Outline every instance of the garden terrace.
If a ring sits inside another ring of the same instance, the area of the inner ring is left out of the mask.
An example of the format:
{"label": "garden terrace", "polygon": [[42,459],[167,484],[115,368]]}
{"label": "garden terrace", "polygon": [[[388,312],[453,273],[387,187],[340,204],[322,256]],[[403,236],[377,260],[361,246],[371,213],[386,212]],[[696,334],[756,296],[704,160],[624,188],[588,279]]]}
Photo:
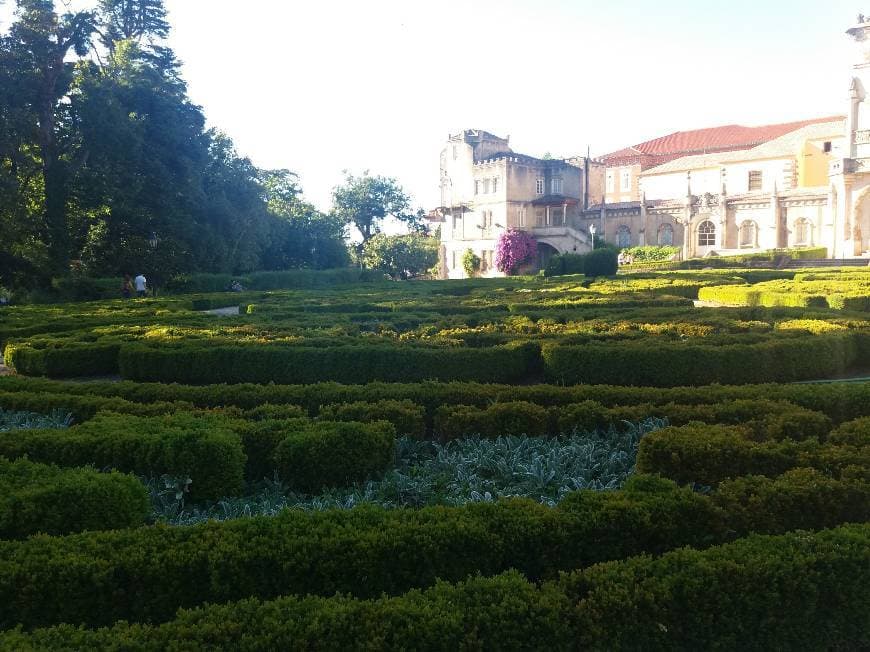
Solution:
{"label": "garden terrace", "polygon": [[[231,644],[257,649],[327,646],[537,648],[690,649],[858,649],[868,645],[870,487],[870,381],[791,384],[870,369],[870,320],[861,300],[870,275],[862,271],[703,270],[622,275],[604,280],[576,276],[447,282],[314,281],[310,287],[254,287],[242,293],[215,293],[223,279],[188,280],[189,293],[153,299],[7,308],[0,311],[6,363],[15,373],[0,379],[0,649],[137,647],[143,649]],[[708,291],[736,295],[747,290],[766,294],[825,297],[786,305],[693,306]],[[222,317],[199,311],[236,304],[240,314]]]}

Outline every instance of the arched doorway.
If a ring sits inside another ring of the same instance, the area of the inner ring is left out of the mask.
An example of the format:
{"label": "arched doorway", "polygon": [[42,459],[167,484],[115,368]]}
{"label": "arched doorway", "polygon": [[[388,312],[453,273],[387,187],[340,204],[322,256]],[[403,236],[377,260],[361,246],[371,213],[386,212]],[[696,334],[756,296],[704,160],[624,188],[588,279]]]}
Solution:
{"label": "arched doorway", "polygon": [[559,251],[551,245],[545,242],[538,241],[537,246],[537,256],[536,265],[537,269],[545,269],[551,257],[560,253]]}
{"label": "arched doorway", "polygon": [[866,187],[859,194],[855,202],[852,213],[851,228],[851,233],[845,234],[847,239],[851,241],[853,245],[846,253],[858,256],[867,251],[870,251],[870,187]]}

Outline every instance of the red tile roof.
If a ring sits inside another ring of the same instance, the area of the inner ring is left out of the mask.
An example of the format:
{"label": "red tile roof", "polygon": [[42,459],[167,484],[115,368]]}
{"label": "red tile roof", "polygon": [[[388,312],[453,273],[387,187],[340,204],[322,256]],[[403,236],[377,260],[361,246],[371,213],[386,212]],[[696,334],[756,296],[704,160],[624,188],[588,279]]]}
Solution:
{"label": "red tile roof", "polygon": [[811,124],[833,121],[843,119],[843,116],[833,116],[788,123],[750,127],[731,125],[687,131],[680,131],[607,154],[599,159],[609,166],[640,164],[644,168],[661,164],[680,157],[695,154],[748,149],[769,141]]}

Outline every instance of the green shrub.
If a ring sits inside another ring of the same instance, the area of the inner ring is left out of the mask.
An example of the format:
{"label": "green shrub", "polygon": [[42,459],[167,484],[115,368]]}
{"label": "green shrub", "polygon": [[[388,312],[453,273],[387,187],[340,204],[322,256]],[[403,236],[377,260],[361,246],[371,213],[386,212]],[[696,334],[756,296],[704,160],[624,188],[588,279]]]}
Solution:
{"label": "green shrub", "polygon": [[0,434],[0,455],[13,459],[27,456],[34,461],[72,467],[93,464],[100,468],[112,468],[141,475],[168,475],[192,478],[191,499],[216,499],[241,490],[245,457],[239,437],[219,419],[187,414],[176,414],[160,417],[139,417],[106,413],[99,415],[83,424],[64,430],[22,430]]}
{"label": "green shrub", "polygon": [[417,438],[423,438],[426,432],[425,419],[425,410],[420,406],[407,399],[403,400],[384,399],[379,401],[371,402],[360,401],[345,403],[325,405],[320,409],[319,418],[326,421],[354,421],[367,423],[374,421],[389,421],[395,428],[398,436],[406,435]]}
{"label": "green shrub", "polygon": [[385,345],[324,347],[320,348],[276,345],[151,347],[140,345],[123,346],[120,355],[120,370],[123,377],[133,380],[196,383],[244,382],[311,383],[330,380],[348,383],[364,383],[376,380],[395,382],[419,381],[426,379],[457,380],[487,380],[495,382],[517,381],[525,377],[538,358],[538,350],[535,344],[518,343],[484,349]]}
{"label": "green shrub", "polygon": [[778,536],[754,536],[704,551],[685,549],[668,553],[657,559],[642,557],[603,564],[565,577],[559,584],[570,605],[571,648],[578,649],[639,650],[683,650],[860,649],[870,642],[870,617],[864,605],[870,600],[870,566],[867,559],[870,525],[854,525],[814,534],[802,532]]}
{"label": "green shrub", "polygon": [[439,578],[455,582],[475,573],[490,575],[515,567],[533,580],[556,576],[558,572],[643,552],[658,554],[682,545],[706,545],[723,537],[722,516],[707,498],[658,479],[634,478],[621,491],[582,491],[555,509],[532,501],[516,499],[454,507],[391,510],[367,506],[321,512],[285,511],[274,517],[257,517],[185,527],[156,527],[0,543],[0,630],[22,624],[28,628],[65,622],[105,625],[121,620],[162,622],[175,616],[176,609],[255,596],[266,599],[282,595],[311,593],[328,596],[341,591],[365,598],[431,585]]}
{"label": "green shrub", "polygon": [[838,478],[848,466],[867,466],[870,462],[870,449],[859,449],[849,446],[824,445],[812,439],[800,443],[791,440],[758,442],[752,440],[748,431],[743,427],[692,423],[685,426],[666,428],[649,434],[642,439],[638,451],[637,468],[640,473],[658,473],[679,483],[696,482],[705,485],[713,485],[726,480],[748,475],[778,476],[788,470],[800,467],[814,468]]}
{"label": "green shrub", "polygon": [[683,425],[696,421],[712,424],[741,425],[756,438],[762,440],[778,440],[787,438],[798,440],[813,438],[824,439],[832,428],[832,420],[824,414],[786,402],[761,399],[739,399],[705,404],[685,404],[669,403],[658,405],[647,403],[607,407],[596,401],[588,401],[551,408],[558,432],[589,431],[608,428],[612,424],[624,421],[638,421],[649,417],[666,418],[671,425]]}
{"label": "green shrub", "polygon": [[738,533],[761,532],[778,534],[798,528],[817,529],[835,526],[842,523],[870,521],[870,484],[864,481],[846,478],[834,479],[814,469],[801,468],[791,470],[773,479],[761,476],[747,476],[721,482],[711,497],[714,503],[728,515],[729,526]]}
{"label": "green shrub", "polygon": [[462,266],[467,277],[471,277],[480,270],[481,264],[481,258],[475,254],[471,248],[465,250],[462,257]]}
{"label": "green shrub", "polygon": [[552,256],[548,262],[545,271],[545,276],[554,276],[570,274],[583,274],[588,277],[607,276],[612,276],[616,274],[618,269],[617,259],[619,254],[616,249],[608,248],[598,248],[585,254],[564,254]]}
{"label": "green shrub", "polygon": [[89,469],[61,469],[55,466],[34,463],[24,459],[11,462],[0,456],[0,538],[22,538],[38,532],[57,535],[90,530],[102,530],[131,527],[143,524],[151,509],[148,493],[145,487],[134,477],[117,473],[102,473]]}
{"label": "green shrub", "polygon": [[622,251],[631,255],[633,259],[633,264],[641,264],[655,262],[670,262],[674,256],[680,254],[681,249],[675,246],[653,245],[646,245],[624,248]]}
{"label": "green shrub", "polygon": [[315,492],[327,487],[344,486],[382,474],[394,460],[395,446],[395,429],[392,424],[382,421],[369,423],[351,422],[323,422],[310,423],[285,437],[275,449],[274,457],[279,476],[295,488],[309,492]]}
{"label": "green shrub", "polygon": [[255,482],[265,479],[272,479],[278,467],[275,457],[275,452],[281,442],[291,434],[303,430],[309,426],[310,422],[307,417],[297,417],[295,418],[260,419],[253,421],[238,420],[226,424],[240,437],[246,458],[244,473],[245,479]]}
{"label": "green shrub", "polygon": [[122,647],[155,651],[177,647],[253,650],[270,649],[564,650],[835,649],[861,649],[870,643],[870,616],[865,606],[870,602],[869,525],[853,525],[815,534],[802,532],[778,536],[756,536],[704,551],[681,549],[656,558],[641,556],[576,571],[539,587],[515,571],[491,578],[475,577],[454,585],[441,583],[424,591],[413,591],[401,596],[362,600],[345,597],[284,597],[268,602],[252,600],[180,612],[163,625],[119,623],[108,629],[86,630],[66,625],[27,634],[18,629],[0,635],[0,646],[9,649],[90,649]]}
{"label": "green shrub", "polygon": [[46,376],[54,378],[96,376],[118,374],[118,356],[120,348],[119,343],[101,344],[87,343],[66,345],[58,348],[37,348],[26,343],[8,343],[4,352],[5,364],[20,374],[38,376]]}
{"label": "green shrub", "polygon": [[753,344],[733,344],[715,345],[649,342],[589,343],[584,345],[546,344],[541,348],[546,377],[550,382],[656,386],[700,385],[713,383],[740,384],[790,381],[831,376],[843,372],[859,361],[857,338],[851,333],[830,333],[825,335],[766,340]]}
{"label": "green shrub", "polygon": [[244,410],[241,415],[246,419],[258,421],[264,420],[285,419],[303,418],[307,416],[306,411],[301,407],[296,405],[270,404],[267,403],[250,409]]}
{"label": "green shrub", "polygon": [[440,439],[446,441],[476,435],[490,438],[513,435],[543,436],[549,432],[549,412],[544,408],[529,402],[519,401],[495,403],[485,408],[457,405],[442,406],[435,413],[434,433]]}
{"label": "green shrub", "polygon": [[[870,415],[870,382],[677,387],[673,388],[594,385],[559,386],[542,384],[510,385],[469,382],[369,383],[362,385],[346,385],[330,382],[301,385],[224,384],[200,386],[122,381],[71,383],[45,379],[0,376],[0,408],[41,412],[59,407],[73,413],[77,420],[87,419],[99,409],[129,413],[139,409],[143,415],[166,413],[175,409],[188,410],[193,406],[204,408],[228,406],[252,409],[265,403],[300,406],[311,415],[316,415],[322,405],[387,400],[410,400],[425,408],[428,421],[442,405],[473,405],[481,408],[497,402],[525,401],[546,407],[561,407],[590,400],[609,408],[647,408],[666,405],[703,406],[742,400],[763,400],[785,401],[828,416],[836,424]],[[675,416],[677,412],[648,412],[642,416]],[[708,420],[706,415],[689,416],[688,420]],[[174,406],[165,402],[171,400],[179,401]]]}
{"label": "green shrub", "polygon": [[866,417],[844,423],[830,433],[829,440],[831,443],[842,444],[847,444],[860,447],[865,447],[870,446],[870,418]]}
{"label": "green shrub", "polygon": [[[161,401],[150,403],[134,402],[117,397],[94,396],[71,393],[51,393],[20,391],[10,392],[0,391],[0,409],[40,412],[60,410],[71,414],[74,421],[81,422],[91,418],[100,411],[104,411],[142,416],[154,416],[193,409],[193,404],[186,402],[176,402],[172,403]],[[57,387],[59,391],[68,387]],[[168,392],[167,397],[172,395]]]}

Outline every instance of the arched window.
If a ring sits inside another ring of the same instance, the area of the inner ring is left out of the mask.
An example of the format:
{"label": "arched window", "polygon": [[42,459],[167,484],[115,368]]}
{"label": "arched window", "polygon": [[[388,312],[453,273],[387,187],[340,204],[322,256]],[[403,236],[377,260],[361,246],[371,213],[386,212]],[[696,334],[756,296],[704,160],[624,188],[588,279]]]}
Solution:
{"label": "arched window", "polygon": [[617,246],[620,248],[626,248],[631,246],[631,233],[629,227],[625,225],[621,225],[618,229],[617,236]]}
{"label": "arched window", "polygon": [[715,226],[712,221],[706,220],[698,225],[698,246],[702,247],[715,245]]}
{"label": "arched window", "polygon": [[666,223],[660,226],[658,232],[658,244],[661,246],[672,246],[674,241],[674,231],[672,225]]}
{"label": "arched window", "polygon": [[742,222],[739,228],[739,247],[753,247],[757,246],[757,226],[755,222],[751,220],[747,220]]}
{"label": "arched window", "polygon": [[795,241],[795,245],[812,245],[812,224],[807,218],[801,218],[796,221],[794,225]]}

